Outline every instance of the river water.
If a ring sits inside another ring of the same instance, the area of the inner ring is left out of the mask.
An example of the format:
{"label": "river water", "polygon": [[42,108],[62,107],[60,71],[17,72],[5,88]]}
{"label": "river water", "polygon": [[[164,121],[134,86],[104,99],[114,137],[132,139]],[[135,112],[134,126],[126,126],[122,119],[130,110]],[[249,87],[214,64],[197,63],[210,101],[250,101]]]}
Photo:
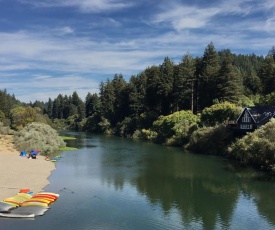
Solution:
{"label": "river water", "polygon": [[81,133],[66,133],[78,138],[76,140],[67,142],[69,146],[76,146],[79,150],[63,152],[62,157],[56,164],[56,169],[49,178],[50,183],[44,190],[59,193],[60,197],[44,215],[29,220],[0,218],[0,230],[28,230],[32,229],[43,230],[125,230],[206,229],[221,229],[244,230],[275,229],[275,183],[268,181],[260,174],[250,169],[242,170],[221,158],[212,156],[194,154],[186,152],[179,148],[166,147],[150,143],[114,137]]}

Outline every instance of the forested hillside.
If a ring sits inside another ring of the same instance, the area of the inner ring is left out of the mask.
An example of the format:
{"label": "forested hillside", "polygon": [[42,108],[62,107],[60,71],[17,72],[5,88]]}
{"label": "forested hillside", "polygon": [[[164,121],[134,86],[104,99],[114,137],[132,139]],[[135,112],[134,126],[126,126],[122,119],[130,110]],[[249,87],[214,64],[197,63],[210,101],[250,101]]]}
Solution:
{"label": "forested hillside", "polygon": [[[147,67],[144,71],[132,76],[127,83],[122,74],[115,74],[113,79],[106,79],[99,84],[99,94],[88,93],[84,101],[75,92],[71,95],[64,95],[60,94],[54,99],[49,98],[48,102],[42,102],[36,101],[27,105],[33,108],[40,108],[39,113],[46,115],[60,127],[65,126],[73,129],[97,132],[108,132],[131,136],[136,129],[150,128],[155,120],[161,115],[165,116],[181,110],[190,110],[195,114],[200,114],[203,110],[211,105],[227,101],[242,107],[250,105],[275,105],[275,47],[270,50],[265,57],[253,54],[249,55],[233,54],[229,49],[217,51],[212,42],[205,48],[203,57],[193,57],[187,52],[179,63],[175,63],[167,56],[160,65]],[[16,111],[10,112],[15,107],[22,104],[12,96],[8,95],[4,89],[1,93],[0,115],[1,120],[8,119],[14,124]]]}
{"label": "forested hillside", "polygon": [[[211,42],[205,49],[202,57],[193,57],[188,53],[184,55],[179,63],[175,63],[169,57],[165,57],[162,64],[155,66],[149,66],[143,71],[131,77],[127,83],[122,74],[115,74],[113,78],[102,81],[99,86],[99,94],[88,93],[84,101],[80,98],[76,92],[69,96],[60,94],[54,99],[49,98],[47,102],[36,101],[28,104],[22,103],[6,92],[6,90],[0,91],[0,118],[1,126],[9,126],[12,130],[19,131],[32,122],[45,123],[57,129],[66,129],[102,133],[148,140],[167,145],[182,146],[195,152],[210,154],[226,155],[238,159],[247,164],[254,163],[257,167],[271,171],[275,171],[275,145],[272,139],[266,137],[274,128],[274,119],[267,126],[256,132],[250,134],[249,138],[237,138],[225,127],[227,122],[236,120],[242,110],[246,106],[258,105],[263,106],[275,106],[275,47],[271,49],[265,57],[253,54],[249,55],[237,55],[228,50],[217,51]],[[260,150],[261,154],[251,156],[251,151],[247,151],[246,144]],[[259,140],[259,137],[266,141],[265,146],[257,145],[258,142],[249,140]],[[239,153],[243,153],[241,158]]]}

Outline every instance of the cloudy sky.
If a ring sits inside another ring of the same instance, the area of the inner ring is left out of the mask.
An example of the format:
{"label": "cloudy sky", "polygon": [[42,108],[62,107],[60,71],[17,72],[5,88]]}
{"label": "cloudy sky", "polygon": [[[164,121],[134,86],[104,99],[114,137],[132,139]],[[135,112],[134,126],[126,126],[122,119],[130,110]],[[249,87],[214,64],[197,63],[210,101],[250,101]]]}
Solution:
{"label": "cloudy sky", "polygon": [[178,63],[187,51],[194,57],[203,55],[205,47],[212,41],[218,51],[229,48],[233,53],[266,55],[275,43],[275,0],[146,0],[0,0],[0,80],[1,90],[5,89],[21,101],[28,102],[38,100],[46,102],[50,96],[53,100],[60,93],[64,95],[71,95],[75,90],[83,100],[88,92],[94,93],[98,91],[99,83],[108,79],[112,79],[115,73],[122,74],[127,82],[131,75],[136,75],[149,66],[161,64],[166,56]]}

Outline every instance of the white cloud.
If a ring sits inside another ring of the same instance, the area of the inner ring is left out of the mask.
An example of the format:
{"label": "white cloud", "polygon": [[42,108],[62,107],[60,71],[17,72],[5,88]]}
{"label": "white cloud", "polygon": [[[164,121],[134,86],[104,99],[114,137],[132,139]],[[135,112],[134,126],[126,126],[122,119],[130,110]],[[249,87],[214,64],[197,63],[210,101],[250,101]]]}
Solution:
{"label": "white cloud", "polygon": [[16,98],[22,101],[27,102],[37,100],[46,102],[49,98],[55,99],[59,94],[66,95],[71,95],[75,90],[84,101],[88,92],[97,93],[99,85],[97,82],[92,79],[86,78],[80,76],[74,75],[59,77],[47,75],[43,76],[35,76],[30,78],[26,78],[23,82],[20,75],[15,78],[19,79],[15,82],[2,82],[1,85],[2,88],[7,88],[12,89],[16,91]]}
{"label": "white cloud", "polygon": [[183,29],[190,28],[200,28],[206,25],[208,21],[211,17],[215,15],[219,12],[217,8],[202,9],[194,7],[190,7],[182,5],[174,5],[167,7],[164,11],[156,15],[153,19],[153,23],[171,23],[175,30],[179,31]]}
{"label": "white cloud", "polygon": [[130,1],[116,0],[46,0],[42,1],[30,0],[17,0],[23,3],[32,5],[36,7],[75,7],[79,9],[81,11],[87,13],[92,12],[111,11],[118,10],[131,7],[133,6],[133,3],[129,2]]}

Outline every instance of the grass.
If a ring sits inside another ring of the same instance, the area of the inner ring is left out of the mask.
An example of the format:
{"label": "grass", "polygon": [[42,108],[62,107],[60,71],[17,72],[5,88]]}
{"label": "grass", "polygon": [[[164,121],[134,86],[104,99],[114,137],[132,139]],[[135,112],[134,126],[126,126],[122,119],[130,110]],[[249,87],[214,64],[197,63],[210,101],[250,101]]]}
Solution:
{"label": "grass", "polygon": [[65,136],[61,136],[59,137],[63,140],[76,140],[76,138],[74,137]]}
{"label": "grass", "polygon": [[69,147],[62,147],[58,150],[60,151],[64,151],[77,150],[77,148]]}

